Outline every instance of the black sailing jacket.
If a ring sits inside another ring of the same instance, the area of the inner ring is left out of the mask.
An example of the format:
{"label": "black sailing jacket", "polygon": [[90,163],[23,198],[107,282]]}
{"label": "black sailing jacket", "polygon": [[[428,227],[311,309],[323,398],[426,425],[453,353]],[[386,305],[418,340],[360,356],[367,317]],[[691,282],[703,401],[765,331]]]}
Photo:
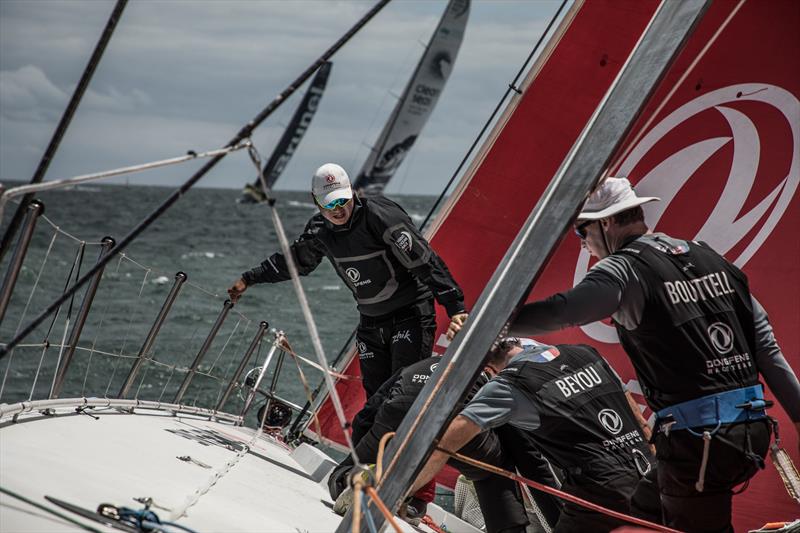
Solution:
{"label": "black sailing jacket", "polygon": [[[349,223],[342,226],[332,225],[319,212],[309,220],[303,233],[291,246],[300,275],[307,275],[319,265],[323,257],[328,258],[341,278],[353,293],[360,313],[372,317],[390,314],[418,302],[428,300],[433,296],[447,311],[449,317],[464,311],[463,293],[442,261],[419,232],[403,209],[396,203],[382,196],[357,199]],[[247,284],[280,282],[291,279],[282,253],[275,253],[255,268],[241,275]]]}

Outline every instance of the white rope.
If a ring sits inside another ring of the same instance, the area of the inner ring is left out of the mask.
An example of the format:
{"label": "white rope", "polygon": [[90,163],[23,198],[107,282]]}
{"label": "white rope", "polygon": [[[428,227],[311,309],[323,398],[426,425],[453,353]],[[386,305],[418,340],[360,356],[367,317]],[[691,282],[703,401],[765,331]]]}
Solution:
{"label": "white rope", "polygon": [[[319,365],[326,369],[323,376],[343,434],[355,464],[361,464],[354,447],[345,414],[328,366],[314,318],[309,306],[289,244],[280,218],[273,202],[268,202],[272,219],[280,245],[281,250],[287,265],[296,294],[299,301]],[[247,150],[256,169],[265,196],[269,196],[269,190],[263,173],[260,156],[252,144]]]}
{"label": "white rope", "polygon": [[[46,263],[52,250],[55,241],[59,233],[54,231],[53,235],[43,259],[39,270],[17,326],[14,336],[18,334],[21,329],[23,322],[26,317],[30,304],[39,284]],[[6,382],[12,363],[15,350],[12,350],[9,357],[1,385],[0,386],[0,398],[2,398]]]}
{"label": "white rope", "polygon": [[82,175],[66,179],[54,180],[33,184],[23,185],[9,189],[0,196],[0,218],[2,218],[3,209],[10,198],[17,196],[48,190],[62,188],[68,186],[126,174],[130,174],[180,163],[196,159],[219,156],[248,147],[250,141],[248,140],[236,145],[215,150],[200,153],[190,152],[187,155],[168,159],[114,169],[91,174]]}
{"label": "white rope", "polygon": [[45,215],[41,214],[38,218],[42,219],[50,225],[56,232],[61,234],[77,243],[82,243],[86,245],[98,246],[103,244],[102,242],[86,241],[75,236],[64,230],[59,226],[52,221]]}
{"label": "white rope", "polygon": [[230,334],[223,345],[214,361],[208,371],[209,375],[214,369],[219,360],[229,343],[231,339],[235,334],[238,329],[240,324],[241,324],[241,320],[238,320],[235,325]]}

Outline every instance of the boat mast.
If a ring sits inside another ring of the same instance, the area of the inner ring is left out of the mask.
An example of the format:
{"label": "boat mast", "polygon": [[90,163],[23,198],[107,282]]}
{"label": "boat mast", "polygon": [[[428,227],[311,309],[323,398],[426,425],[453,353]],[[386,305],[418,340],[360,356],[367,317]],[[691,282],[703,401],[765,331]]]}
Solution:
{"label": "boat mast", "polygon": [[[384,475],[377,487],[379,497],[395,511],[433,450],[434,441],[442,432],[459,402],[474,381],[485,355],[509,318],[526,299],[544,266],[585,199],[600,181],[608,164],[653,92],[709,5],[711,0],[690,0],[675,2],[664,0],[661,4],[611,88],[584,129],[520,231],[477,302],[466,326],[451,344],[434,374],[415,401],[387,449],[384,458]],[[353,517],[352,508],[337,529],[337,533],[346,533],[351,530]],[[384,518],[374,505],[369,508],[377,529],[383,526]]]}
{"label": "boat mast", "polygon": [[[42,157],[29,184],[36,184],[42,181],[88,86],[118,23],[128,0],[118,0],[108,20],[105,28],[76,87],[45,152]],[[23,197],[0,242],[0,262],[8,250],[27,210],[28,205],[33,199],[33,193],[29,193]]]}
{"label": "boat mast", "polygon": [[[223,158],[227,154],[221,154],[214,157],[188,179],[114,246],[109,252],[57,299],[52,303],[0,350],[0,359],[9,354],[17,344],[29,334],[62,304],[84,285],[115,256],[123,250],[157,219],[163,214]],[[225,146],[229,148],[237,145],[250,137],[255,129],[310,77],[383,8],[391,0],[379,0],[365,15],[280,93],[236,134]]]}

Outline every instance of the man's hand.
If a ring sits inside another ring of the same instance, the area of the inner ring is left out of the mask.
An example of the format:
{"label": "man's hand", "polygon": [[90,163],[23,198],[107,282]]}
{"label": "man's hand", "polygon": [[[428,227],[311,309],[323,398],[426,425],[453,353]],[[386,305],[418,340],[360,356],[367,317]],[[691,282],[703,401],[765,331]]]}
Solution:
{"label": "man's hand", "polygon": [[457,333],[460,331],[468,317],[468,313],[461,313],[453,316],[447,330],[446,336],[449,341],[452,341]]}
{"label": "man's hand", "polygon": [[227,291],[231,302],[235,304],[246,290],[247,286],[246,282],[240,277]]}

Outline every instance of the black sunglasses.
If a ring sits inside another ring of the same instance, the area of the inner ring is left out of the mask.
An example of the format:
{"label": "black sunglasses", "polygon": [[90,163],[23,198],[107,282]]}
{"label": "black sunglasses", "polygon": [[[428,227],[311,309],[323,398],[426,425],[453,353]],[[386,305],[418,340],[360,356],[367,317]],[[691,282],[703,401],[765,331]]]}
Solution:
{"label": "black sunglasses", "polygon": [[588,220],[579,224],[574,227],[575,234],[582,240],[585,240],[587,236],[586,228],[597,220]]}

